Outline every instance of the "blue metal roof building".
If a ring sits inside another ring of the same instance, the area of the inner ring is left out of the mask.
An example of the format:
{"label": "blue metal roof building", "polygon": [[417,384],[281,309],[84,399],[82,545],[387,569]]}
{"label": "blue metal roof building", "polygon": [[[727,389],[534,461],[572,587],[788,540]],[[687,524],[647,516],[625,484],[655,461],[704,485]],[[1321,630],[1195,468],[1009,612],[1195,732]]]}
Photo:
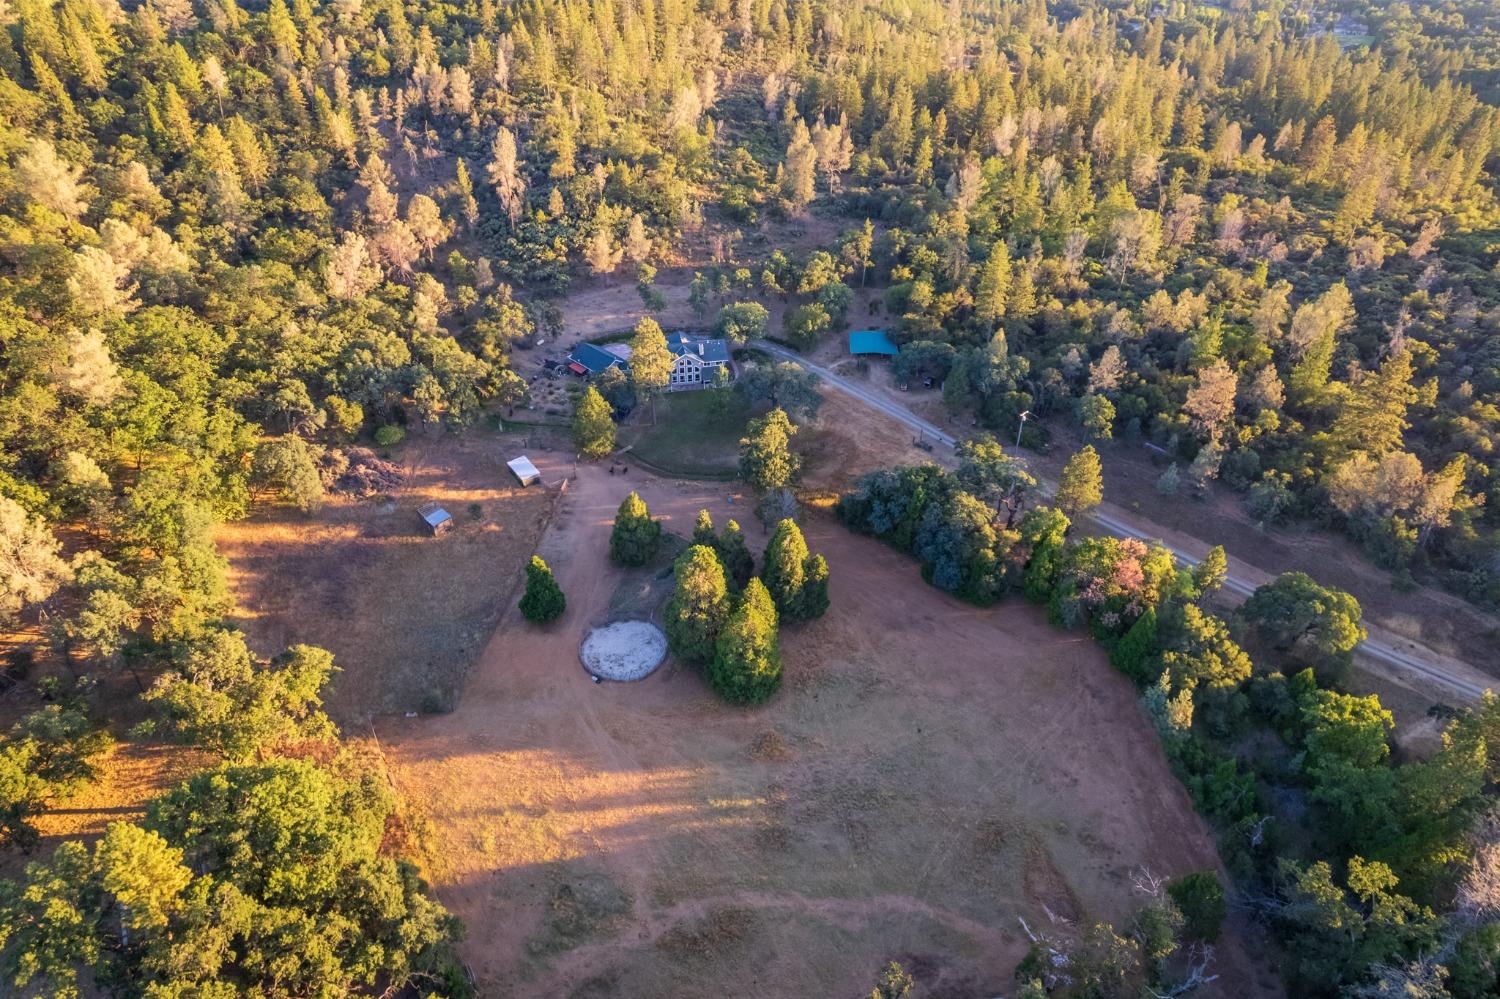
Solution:
{"label": "blue metal roof building", "polygon": [[861,330],[850,332],[848,336],[848,352],[853,355],[870,355],[895,356],[899,353],[898,349],[885,332],[880,330]]}
{"label": "blue metal roof building", "polygon": [[678,356],[689,353],[694,354],[708,364],[723,364],[728,362],[730,356],[726,340],[693,335],[679,331],[666,336],[668,351]]}
{"label": "blue metal roof building", "polygon": [[580,343],[569,355],[570,360],[586,369],[589,374],[598,374],[613,366],[624,366],[620,358],[598,346],[590,343]]}

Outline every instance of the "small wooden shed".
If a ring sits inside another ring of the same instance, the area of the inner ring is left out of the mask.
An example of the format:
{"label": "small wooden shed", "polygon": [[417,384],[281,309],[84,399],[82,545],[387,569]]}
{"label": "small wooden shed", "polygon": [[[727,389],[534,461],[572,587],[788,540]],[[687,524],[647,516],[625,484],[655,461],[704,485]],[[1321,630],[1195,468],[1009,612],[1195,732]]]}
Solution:
{"label": "small wooden shed", "polygon": [[418,512],[429,531],[433,536],[441,536],[451,531],[454,525],[453,518],[442,506],[435,502],[428,502],[418,507]]}

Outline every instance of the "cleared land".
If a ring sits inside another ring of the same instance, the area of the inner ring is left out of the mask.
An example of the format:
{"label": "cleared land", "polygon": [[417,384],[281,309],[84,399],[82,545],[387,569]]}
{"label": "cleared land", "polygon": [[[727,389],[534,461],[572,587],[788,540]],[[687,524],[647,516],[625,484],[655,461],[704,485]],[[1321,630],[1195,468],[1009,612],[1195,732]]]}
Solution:
{"label": "cleared land", "polygon": [[[604,467],[583,467],[541,545],[570,601],[565,617],[548,628],[531,628],[510,610],[478,663],[454,714],[383,720],[376,726],[393,778],[426,830],[429,873],[443,898],[468,924],[464,952],[486,996],[701,996],[748,988],[762,995],[857,995],[882,963],[896,957],[915,969],[932,995],[980,995],[1010,989],[1009,972],[1028,946],[1019,921],[1124,919],[1134,906],[1128,874],[1141,864],[1168,876],[1216,864],[1210,838],[1168,767],[1129,687],[1087,638],[1050,629],[1036,610],[1019,602],[986,611],[967,607],[922,584],[913,563],[877,543],[815,518],[808,536],[833,566],[833,608],[825,619],[783,636],[788,683],[767,707],[745,712],[720,704],[697,675],[670,662],[642,683],[593,685],[578,662],[579,641],[591,625],[611,618],[661,574],[660,568],[628,572],[607,564],[609,520],[627,488],[638,488],[670,530],[688,534],[698,507],[747,520],[744,500],[711,485],[609,475]],[[1275,987],[1256,980],[1233,938],[1223,947],[1221,995],[1252,995]],[[764,535],[745,522],[757,551]]]}
{"label": "cleared land", "polygon": [[[554,484],[572,470],[572,450],[543,451],[542,435],[497,434],[477,429],[460,435],[437,432],[407,441],[391,455],[406,471],[405,483],[391,495],[364,499],[337,496],[311,517],[278,506],[222,528],[218,545],[231,564],[230,581],[237,603],[237,620],[258,652],[272,655],[299,641],[329,648],[340,668],[326,697],[330,714],[348,726],[382,713],[444,709],[455,703],[467,671],[489,639],[551,514],[557,490],[538,486],[520,490],[503,462],[526,448],[547,483]],[[455,519],[455,530],[440,539],[427,535],[415,510],[429,499],[441,503]]]}

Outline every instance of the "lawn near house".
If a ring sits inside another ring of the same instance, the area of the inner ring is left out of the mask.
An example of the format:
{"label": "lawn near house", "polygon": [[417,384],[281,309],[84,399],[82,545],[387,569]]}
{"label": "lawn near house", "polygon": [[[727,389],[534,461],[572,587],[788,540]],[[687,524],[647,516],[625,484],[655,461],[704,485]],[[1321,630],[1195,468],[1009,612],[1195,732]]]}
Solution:
{"label": "lawn near house", "polygon": [[652,424],[650,402],[639,405],[630,425],[619,428],[616,442],[621,446],[629,445],[632,453],[644,463],[667,475],[715,478],[731,478],[737,471],[738,446],[751,412],[737,393],[728,393],[728,405],[721,410],[715,406],[715,390],[695,390],[664,394],[656,400],[656,422]]}

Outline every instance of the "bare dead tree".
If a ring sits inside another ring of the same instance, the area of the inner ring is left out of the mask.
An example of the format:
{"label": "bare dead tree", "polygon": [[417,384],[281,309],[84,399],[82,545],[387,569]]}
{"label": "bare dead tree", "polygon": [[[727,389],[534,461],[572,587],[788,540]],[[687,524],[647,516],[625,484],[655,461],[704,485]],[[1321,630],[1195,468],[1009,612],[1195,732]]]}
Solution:
{"label": "bare dead tree", "polygon": [[1144,990],[1155,999],[1176,999],[1217,980],[1218,974],[1207,974],[1214,956],[1214,947],[1206,944],[1194,944],[1187,952],[1188,966],[1187,975],[1183,981],[1164,992],[1148,987]]}
{"label": "bare dead tree", "polygon": [[1500,817],[1492,813],[1477,822],[1472,835],[1473,843],[1472,858],[1454,899],[1455,915],[1471,926],[1494,919],[1500,912]]}
{"label": "bare dead tree", "polygon": [[1162,897],[1166,889],[1166,879],[1151,872],[1149,868],[1143,866],[1132,873],[1131,878],[1133,889],[1136,893],[1147,898],[1158,899]]}
{"label": "bare dead tree", "polygon": [[1376,963],[1369,970],[1371,981],[1350,989],[1345,993],[1352,999],[1433,999],[1449,995],[1446,988],[1447,969],[1440,963],[1437,955],[1429,955],[1404,965]]}

